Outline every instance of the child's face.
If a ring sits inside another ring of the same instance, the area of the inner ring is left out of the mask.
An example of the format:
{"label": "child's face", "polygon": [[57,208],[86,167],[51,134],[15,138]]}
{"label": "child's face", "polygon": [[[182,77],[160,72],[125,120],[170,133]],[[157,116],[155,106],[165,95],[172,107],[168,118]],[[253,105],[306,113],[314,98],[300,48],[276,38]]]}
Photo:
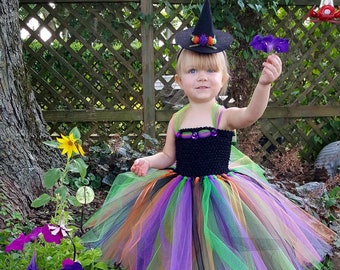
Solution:
{"label": "child's face", "polygon": [[176,81],[184,91],[189,100],[197,102],[202,102],[209,101],[215,98],[219,93],[221,89],[225,82],[225,77],[223,73],[223,68],[219,67],[215,61],[209,60],[209,56],[201,55],[197,58],[197,54],[188,53],[179,56],[183,58],[178,60],[178,64],[180,65],[177,70]]}

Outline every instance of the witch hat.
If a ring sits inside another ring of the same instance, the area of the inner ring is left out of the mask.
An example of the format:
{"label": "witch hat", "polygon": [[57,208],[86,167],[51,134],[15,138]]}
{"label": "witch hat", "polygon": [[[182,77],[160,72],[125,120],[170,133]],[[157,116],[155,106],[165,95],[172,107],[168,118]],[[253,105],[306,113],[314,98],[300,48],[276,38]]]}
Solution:
{"label": "witch hat", "polygon": [[177,33],[175,36],[175,42],[183,48],[192,51],[199,53],[206,54],[216,53],[220,52],[229,48],[233,40],[233,36],[230,34],[221,30],[215,29],[213,25],[211,8],[209,0],[205,0],[203,8],[198,21],[195,28],[189,28]]}

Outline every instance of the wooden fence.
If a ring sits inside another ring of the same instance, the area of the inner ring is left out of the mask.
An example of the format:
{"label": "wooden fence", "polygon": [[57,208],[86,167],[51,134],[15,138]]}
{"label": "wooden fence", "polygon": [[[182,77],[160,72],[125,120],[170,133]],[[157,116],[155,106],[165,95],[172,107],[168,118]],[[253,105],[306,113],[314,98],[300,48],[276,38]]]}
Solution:
{"label": "wooden fence", "polygon": [[[137,143],[141,138],[142,132],[156,138],[165,133],[168,120],[174,111],[184,104],[183,94],[174,81],[174,68],[178,47],[173,45],[173,37],[176,32],[192,24],[192,17],[185,16],[182,11],[184,3],[189,1],[159,1],[153,3],[149,0],[133,1],[124,0],[108,1],[56,1],[52,4],[44,1],[20,0],[20,19],[23,44],[24,59],[31,78],[31,83],[51,133],[67,133],[74,125],[80,127],[85,139],[96,133],[98,140],[106,140],[110,134],[133,135],[133,143]],[[256,127],[261,133],[259,147],[265,150],[275,147],[285,148],[300,144],[302,157],[312,161],[322,147],[332,141],[339,140],[340,128],[340,48],[339,44],[340,24],[320,23],[311,23],[304,20],[313,3],[319,4],[319,1],[295,1],[295,6],[281,6],[279,10],[262,20],[267,32],[290,39],[290,52],[282,56],[285,71],[279,81],[275,83],[268,108]],[[233,106],[232,100],[245,101],[245,97],[237,94],[242,81],[230,85],[230,95],[219,100],[229,106]],[[257,61],[238,59],[242,62],[231,67],[237,68],[247,65],[256,65]],[[235,53],[232,49],[229,53],[231,59]],[[250,77],[246,79],[256,83],[256,79]],[[249,96],[253,89],[247,89]],[[245,137],[250,135],[240,133]]]}

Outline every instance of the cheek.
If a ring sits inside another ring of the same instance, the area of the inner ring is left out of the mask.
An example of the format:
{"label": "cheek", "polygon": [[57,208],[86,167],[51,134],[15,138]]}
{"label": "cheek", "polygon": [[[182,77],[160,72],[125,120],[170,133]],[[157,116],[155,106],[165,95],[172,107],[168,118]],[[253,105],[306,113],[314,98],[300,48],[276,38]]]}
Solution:
{"label": "cheek", "polygon": [[181,77],[181,81],[182,85],[188,85],[192,84],[192,83],[194,80],[193,76],[191,75],[192,76],[188,75],[185,75]]}
{"label": "cheek", "polygon": [[226,80],[226,77],[225,79],[222,75],[220,76],[219,76],[215,78],[216,85],[219,85],[221,88],[223,86]]}

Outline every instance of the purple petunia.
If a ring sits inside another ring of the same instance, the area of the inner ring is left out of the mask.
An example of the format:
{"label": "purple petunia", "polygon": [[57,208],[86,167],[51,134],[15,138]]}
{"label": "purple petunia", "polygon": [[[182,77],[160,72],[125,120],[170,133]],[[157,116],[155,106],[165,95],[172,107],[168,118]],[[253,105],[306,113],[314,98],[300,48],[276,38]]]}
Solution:
{"label": "purple petunia", "polygon": [[44,226],[42,232],[44,236],[46,242],[60,244],[61,239],[62,239],[67,236],[70,229],[67,229],[63,224],[61,225],[54,225],[50,224],[46,226]]}
{"label": "purple petunia", "polygon": [[27,267],[26,270],[39,270],[38,265],[37,267],[36,256],[36,252],[34,252],[31,259],[30,263]]}
{"label": "purple petunia", "polygon": [[20,236],[14,240],[8,245],[6,246],[5,251],[6,252],[8,252],[12,250],[23,250],[24,248],[25,243],[29,242],[31,241],[27,239],[27,236],[22,233],[20,233]]}
{"label": "purple petunia", "polygon": [[60,270],[84,270],[80,263],[79,262],[75,262],[72,260],[68,258],[66,259],[62,262],[62,264],[63,268]]}
{"label": "purple petunia", "polygon": [[277,38],[271,35],[265,36],[263,37],[259,35],[256,35],[249,44],[256,50],[260,50],[266,53],[270,53],[273,51],[277,53],[283,53],[288,52],[289,48],[289,40],[287,39]]}
{"label": "purple petunia", "polygon": [[65,228],[65,226],[58,226],[50,224],[46,224],[45,226],[39,227],[34,228],[30,234],[26,235],[22,233],[21,233],[19,237],[14,240],[8,245],[6,247],[4,252],[8,252],[13,250],[20,251],[18,250],[23,250],[25,244],[30,242],[36,240],[41,233],[47,243],[53,243],[60,244],[62,238],[64,238],[67,234],[69,230],[69,229]]}

